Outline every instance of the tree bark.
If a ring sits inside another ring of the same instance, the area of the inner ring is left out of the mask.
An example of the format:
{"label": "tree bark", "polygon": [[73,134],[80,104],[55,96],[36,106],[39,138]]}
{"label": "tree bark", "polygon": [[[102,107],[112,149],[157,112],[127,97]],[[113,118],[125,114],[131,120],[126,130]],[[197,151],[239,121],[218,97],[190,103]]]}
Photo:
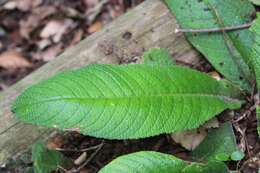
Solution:
{"label": "tree bark", "polygon": [[168,49],[176,60],[191,63],[198,63],[199,59],[199,55],[192,48],[181,33],[177,34],[174,32],[177,27],[176,21],[162,1],[158,0],[148,0],[106,26],[100,31],[91,35],[74,47],[69,49],[52,61],[43,66],[14,85],[5,91],[0,96],[0,155],[0,164],[5,162],[9,158],[16,155],[27,149],[39,138],[48,136],[53,130],[21,123],[16,119],[10,110],[10,106],[16,97],[24,90],[31,85],[48,78],[62,71],[70,69],[76,69],[80,67],[95,63],[121,63],[130,61],[136,57],[140,57],[144,51],[152,47],[159,47]]}

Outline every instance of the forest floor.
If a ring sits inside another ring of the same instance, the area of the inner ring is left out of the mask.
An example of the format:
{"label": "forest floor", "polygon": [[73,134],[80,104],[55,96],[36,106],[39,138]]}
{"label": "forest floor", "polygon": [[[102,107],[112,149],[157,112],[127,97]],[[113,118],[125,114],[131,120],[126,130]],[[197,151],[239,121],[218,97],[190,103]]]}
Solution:
{"label": "forest floor", "polygon": [[[0,93],[16,82],[51,60],[68,48],[73,46],[86,37],[99,30],[105,25],[117,17],[123,14],[143,1],[144,0],[54,0],[22,0],[18,1],[0,1]],[[160,151],[166,153],[173,154],[178,157],[186,159],[190,153],[178,144],[168,135],[162,135],[146,139],[136,140],[126,140],[122,141],[116,140],[105,140],[84,136],[74,132],[71,132],[64,135],[59,135],[48,143],[50,148],[64,148],[63,153],[73,160],[77,159],[82,153],[77,151],[102,144],[104,145],[95,156],[79,173],[93,173],[97,171],[113,159],[120,155],[137,151],[146,150]],[[237,138],[238,143],[246,148],[246,157],[242,162],[238,163],[230,162],[229,166],[233,169],[239,168],[243,172],[248,173],[252,173],[256,172],[260,164],[260,143],[256,131],[256,125],[255,112],[253,111],[248,116],[233,125]],[[22,173],[32,164],[29,158],[22,158],[18,161],[8,163],[5,167],[0,168],[0,172],[7,173]],[[213,69],[206,63],[202,63],[197,69],[207,72]],[[91,156],[95,150],[91,150],[87,152],[87,156]],[[246,105],[241,111],[247,110],[252,105]]]}

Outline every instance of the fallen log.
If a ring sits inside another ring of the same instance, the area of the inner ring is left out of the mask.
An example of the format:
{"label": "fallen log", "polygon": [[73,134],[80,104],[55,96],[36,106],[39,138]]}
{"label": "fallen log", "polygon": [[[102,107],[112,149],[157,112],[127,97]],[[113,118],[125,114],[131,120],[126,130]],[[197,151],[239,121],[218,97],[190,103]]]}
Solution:
{"label": "fallen log", "polygon": [[43,66],[14,85],[5,91],[0,96],[0,155],[0,164],[4,163],[7,159],[18,154],[27,149],[37,140],[40,138],[49,136],[54,130],[30,125],[19,122],[10,111],[10,106],[16,97],[25,89],[31,85],[65,70],[74,69],[94,63],[119,63],[128,62],[137,57],[140,57],[144,51],[152,47],[159,47],[168,49],[175,59],[179,61],[191,63],[198,63],[199,59],[199,55],[189,44],[181,33],[173,33],[177,27],[176,21],[162,1],[158,0],[148,0],[106,26],[100,31],[88,37],[84,40],[74,47],[69,49],[52,61]]}

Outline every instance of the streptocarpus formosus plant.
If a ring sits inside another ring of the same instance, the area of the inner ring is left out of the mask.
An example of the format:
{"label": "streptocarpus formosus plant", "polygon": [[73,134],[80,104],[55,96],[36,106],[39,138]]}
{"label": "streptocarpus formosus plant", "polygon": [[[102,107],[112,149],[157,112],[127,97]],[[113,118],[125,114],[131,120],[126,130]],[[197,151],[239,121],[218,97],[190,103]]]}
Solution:
{"label": "streptocarpus formosus plant", "polygon": [[[258,28],[258,20],[252,28],[253,33],[248,29],[230,32],[216,33],[186,34],[190,41],[227,80],[218,81],[204,73],[178,66],[171,62],[170,57],[164,49],[153,49],[145,54],[143,64],[120,65],[93,65],[77,70],[62,73],[31,87],[18,97],[12,107],[13,111],[21,121],[49,127],[55,127],[61,129],[79,129],[82,134],[109,139],[134,139],[148,137],[160,134],[187,130],[197,128],[226,109],[238,109],[244,101],[239,88],[249,93],[252,89],[251,85],[259,70],[256,64],[259,60],[258,36]],[[201,29],[235,25],[249,21],[249,14],[255,10],[249,2],[242,0],[193,0],[187,1],[165,0],[169,7],[175,15],[181,27]],[[225,164],[217,159],[209,159],[202,163],[189,162],[181,160],[173,156],[151,151],[143,151],[120,157],[103,168],[100,172],[106,173],[129,172],[146,173],[150,172],[159,173],[175,173],[184,172],[188,173],[205,172],[216,172],[221,173],[229,172]]]}

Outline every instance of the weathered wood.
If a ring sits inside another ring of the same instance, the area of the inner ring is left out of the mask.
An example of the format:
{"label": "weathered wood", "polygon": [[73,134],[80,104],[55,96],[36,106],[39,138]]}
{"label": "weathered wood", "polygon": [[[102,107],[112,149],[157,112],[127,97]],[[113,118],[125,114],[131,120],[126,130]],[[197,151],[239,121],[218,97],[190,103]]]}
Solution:
{"label": "weathered wood", "polygon": [[90,36],[81,42],[76,46],[65,51],[62,55],[45,65],[5,91],[0,97],[1,102],[0,107],[0,163],[2,163],[8,158],[27,148],[39,138],[47,134],[47,135],[53,130],[48,130],[44,128],[24,124],[16,120],[10,110],[10,106],[14,99],[26,88],[31,85],[67,69],[74,69],[94,63],[119,63],[122,61],[126,61],[135,57],[140,57],[144,51],[152,47],[158,47],[167,48],[175,58],[181,61],[194,62],[195,64],[199,56],[191,47],[187,42],[182,34],[175,34],[174,31],[177,26],[174,18],[169,12],[166,6],[159,0],[148,0],[126,14],[120,17],[100,31]]}

